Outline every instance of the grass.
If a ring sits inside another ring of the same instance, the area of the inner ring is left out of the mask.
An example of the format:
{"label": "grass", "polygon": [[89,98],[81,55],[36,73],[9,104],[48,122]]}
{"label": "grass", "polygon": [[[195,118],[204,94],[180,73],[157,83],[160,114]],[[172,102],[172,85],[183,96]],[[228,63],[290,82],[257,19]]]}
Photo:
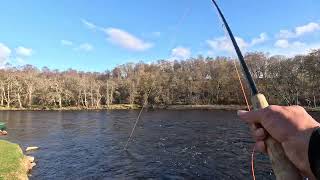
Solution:
{"label": "grass", "polygon": [[9,141],[0,140],[0,180],[21,180],[28,179],[27,176],[27,168],[25,164],[25,159],[22,151],[19,145],[8,142]]}

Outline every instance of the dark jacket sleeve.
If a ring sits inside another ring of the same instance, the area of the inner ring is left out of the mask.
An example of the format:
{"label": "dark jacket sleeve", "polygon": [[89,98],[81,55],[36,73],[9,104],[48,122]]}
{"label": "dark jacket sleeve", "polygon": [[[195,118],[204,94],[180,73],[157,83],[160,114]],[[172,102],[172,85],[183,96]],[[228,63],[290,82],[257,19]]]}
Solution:
{"label": "dark jacket sleeve", "polygon": [[308,153],[311,170],[318,180],[320,180],[320,128],[318,128],[314,130],[311,136],[309,144],[309,148]]}

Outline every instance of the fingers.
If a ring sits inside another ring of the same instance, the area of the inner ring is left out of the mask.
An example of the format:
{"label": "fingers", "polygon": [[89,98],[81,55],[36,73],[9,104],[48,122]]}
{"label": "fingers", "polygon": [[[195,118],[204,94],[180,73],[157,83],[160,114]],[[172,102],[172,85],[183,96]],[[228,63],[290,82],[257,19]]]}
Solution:
{"label": "fingers", "polygon": [[250,124],[250,128],[252,132],[258,129],[258,128],[262,128],[263,127],[259,124]]}
{"label": "fingers", "polygon": [[237,113],[240,118],[245,121],[251,124],[250,126],[251,132],[252,130],[252,135],[256,142],[255,147],[257,151],[261,152],[266,153],[266,146],[264,141],[267,137],[267,132],[261,126],[256,124],[260,124],[262,119],[261,116],[263,111],[262,110],[252,111],[248,112],[248,111],[239,110]]}
{"label": "fingers", "polygon": [[262,128],[259,128],[257,129],[253,131],[252,130],[252,134],[253,138],[257,141],[260,141],[265,140],[267,136],[267,132]]}
{"label": "fingers", "polygon": [[267,152],[265,142],[263,141],[257,141],[255,145],[255,149],[260,152],[265,153]]}
{"label": "fingers", "polygon": [[253,131],[252,130],[252,135],[256,142],[255,145],[255,149],[260,152],[265,153],[266,153],[266,146],[264,141],[267,137],[267,132],[262,128],[258,128]]}
{"label": "fingers", "polygon": [[264,140],[267,136],[268,133],[267,133],[265,129],[262,129],[264,128],[256,124],[251,124],[250,127],[251,132],[253,137],[256,141],[259,140]]}
{"label": "fingers", "polygon": [[251,132],[254,132],[257,128],[256,124],[250,124],[250,128]]}
{"label": "fingers", "polygon": [[250,111],[238,110],[237,113],[238,116],[243,120],[249,123],[255,124],[253,123],[259,123],[257,124],[261,123],[261,115],[262,111],[260,110]]}
{"label": "fingers", "polygon": [[266,146],[264,140],[267,138],[268,134],[265,129],[261,126],[265,112],[269,109],[259,109],[261,110],[249,111],[251,112],[240,110],[237,113],[240,118],[241,119],[251,124],[250,126],[251,132],[252,130],[252,135],[256,142],[255,145],[256,150],[260,152],[266,153]]}

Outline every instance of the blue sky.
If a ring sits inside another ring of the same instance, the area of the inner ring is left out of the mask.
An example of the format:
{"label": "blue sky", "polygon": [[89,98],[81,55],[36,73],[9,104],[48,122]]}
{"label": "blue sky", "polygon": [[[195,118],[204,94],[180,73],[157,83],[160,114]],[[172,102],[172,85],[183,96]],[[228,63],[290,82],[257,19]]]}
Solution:
{"label": "blue sky", "polygon": [[[149,63],[159,59],[183,59],[200,54],[204,56],[233,55],[233,50],[229,41],[225,36],[221,23],[210,0],[161,0],[157,1],[145,0],[128,1],[110,0],[79,0],[75,1],[67,0],[28,0],[24,1],[16,0],[2,0],[0,8],[0,67],[9,62],[14,65],[32,64],[40,68],[45,66],[62,70],[70,68],[87,71],[102,71],[127,62],[136,62],[143,61]],[[313,48],[320,48],[320,0],[272,0],[266,1],[244,0],[217,0],[227,18],[240,46],[243,51],[264,51],[273,54],[291,55],[304,53]]]}

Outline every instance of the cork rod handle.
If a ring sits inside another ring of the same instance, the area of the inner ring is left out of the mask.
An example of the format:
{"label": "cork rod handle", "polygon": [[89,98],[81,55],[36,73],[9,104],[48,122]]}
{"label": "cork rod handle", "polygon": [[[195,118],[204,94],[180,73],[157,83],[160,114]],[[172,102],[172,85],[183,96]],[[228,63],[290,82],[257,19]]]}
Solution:
{"label": "cork rod handle", "polygon": [[[301,180],[302,178],[299,172],[295,166],[291,163],[285,154],[285,153],[280,143],[278,142],[270,136],[266,139],[267,152],[275,175],[277,180]],[[264,95],[262,94],[258,94],[254,96],[253,95],[251,100],[253,105],[254,109],[262,109],[268,107],[269,105]]]}

